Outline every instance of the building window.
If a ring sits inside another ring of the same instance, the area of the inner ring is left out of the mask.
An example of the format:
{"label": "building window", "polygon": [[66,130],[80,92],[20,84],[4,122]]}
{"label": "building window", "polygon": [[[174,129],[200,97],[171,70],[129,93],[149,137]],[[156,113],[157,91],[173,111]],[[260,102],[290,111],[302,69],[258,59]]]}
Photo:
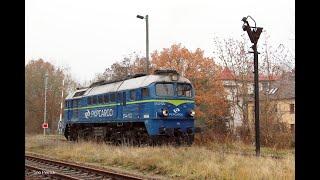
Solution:
{"label": "building window", "polygon": [[294,104],[290,104],[290,112],[292,115],[295,111],[295,107]]}
{"label": "building window", "polygon": [[263,82],[262,85],[262,89],[266,91],[267,89],[268,91],[268,82]]}

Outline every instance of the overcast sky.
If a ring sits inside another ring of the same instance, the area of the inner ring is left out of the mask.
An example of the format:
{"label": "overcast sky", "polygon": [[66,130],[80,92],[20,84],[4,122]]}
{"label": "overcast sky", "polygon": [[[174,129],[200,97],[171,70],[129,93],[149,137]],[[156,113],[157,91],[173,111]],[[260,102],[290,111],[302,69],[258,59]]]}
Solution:
{"label": "overcast sky", "polygon": [[100,0],[83,1],[79,0],[26,0],[25,33],[25,56],[26,64],[32,59],[42,58],[56,65],[69,67],[74,78],[81,82],[92,79],[96,73],[101,73],[113,63],[134,52],[145,56],[145,20],[137,19],[136,14],[149,15],[149,51],[160,50],[170,47],[173,43],[180,43],[188,49],[193,50],[200,48],[205,51],[206,56],[213,56],[213,36],[239,39],[243,32],[241,18],[250,14],[256,21],[258,26],[262,27],[268,32],[273,47],[283,43],[290,51],[294,52],[295,32],[295,0],[236,0],[232,1],[228,0],[219,1],[207,0],[121,0],[114,1]]}

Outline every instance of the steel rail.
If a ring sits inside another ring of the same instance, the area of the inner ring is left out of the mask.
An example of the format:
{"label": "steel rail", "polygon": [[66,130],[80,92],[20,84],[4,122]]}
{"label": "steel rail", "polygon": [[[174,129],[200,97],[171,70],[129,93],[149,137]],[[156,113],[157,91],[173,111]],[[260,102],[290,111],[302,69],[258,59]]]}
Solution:
{"label": "steel rail", "polygon": [[[139,180],[144,179],[140,177],[127,174],[123,174],[118,172],[108,170],[104,170],[85,166],[63,161],[49,159],[44,157],[39,157],[31,155],[25,155],[25,160],[26,158],[25,164],[26,168],[33,169],[33,170],[45,172],[46,171],[54,171],[54,173],[49,173],[45,175],[52,176],[60,176],[60,178],[65,179],[75,179],[73,180],[88,179],[80,176],[92,176],[92,175],[99,176],[102,178],[120,179],[131,180]],[[69,168],[71,170],[65,170],[65,168]],[[64,174],[63,171],[68,171]],[[52,169],[47,169],[50,168]]]}

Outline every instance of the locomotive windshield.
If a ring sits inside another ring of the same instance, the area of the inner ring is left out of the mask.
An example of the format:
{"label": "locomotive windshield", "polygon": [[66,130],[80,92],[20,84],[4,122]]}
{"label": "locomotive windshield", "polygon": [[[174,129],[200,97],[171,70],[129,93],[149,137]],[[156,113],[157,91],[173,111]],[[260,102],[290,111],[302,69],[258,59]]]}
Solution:
{"label": "locomotive windshield", "polygon": [[178,83],[177,88],[177,92],[178,96],[192,97],[192,86],[189,84],[184,84]]}
{"label": "locomotive windshield", "polygon": [[174,96],[174,91],[173,84],[171,83],[160,83],[156,84],[156,95],[159,96]]}
{"label": "locomotive windshield", "polygon": [[177,83],[176,91],[174,88],[174,84],[172,83],[157,83],[156,86],[156,95],[159,96],[163,96],[168,97],[177,95],[178,96],[187,97],[191,97],[193,96],[192,91],[192,87],[190,84],[186,83]]}

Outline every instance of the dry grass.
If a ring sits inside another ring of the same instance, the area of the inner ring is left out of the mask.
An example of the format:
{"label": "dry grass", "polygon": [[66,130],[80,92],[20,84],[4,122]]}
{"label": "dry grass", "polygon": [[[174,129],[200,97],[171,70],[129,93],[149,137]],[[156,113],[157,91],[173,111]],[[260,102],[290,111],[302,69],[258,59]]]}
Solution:
{"label": "dry grass", "polygon": [[[229,154],[224,152],[236,152],[236,148],[240,152],[247,151],[251,151],[252,148],[239,143],[235,144],[222,146],[217,144],[213,144],[207,147],[203,146],[181,147],[132,147],[110,146],[103,144],[99,144],[91,142],[80,142],[76,143],[64,141],[63,137],[49,136],[45,139],[41,136],[26,136],[26,151],[49,155],[61,159],[92,164],[107,167],[120,167],[129,170],[134,170],[145,173],[161,175],[166,178],[189,179],[294,179],[294,151],[284,151],[281,155],[284,159],[260,158]],[[262,152],[272,153],[274,151],[262,149]]]}

